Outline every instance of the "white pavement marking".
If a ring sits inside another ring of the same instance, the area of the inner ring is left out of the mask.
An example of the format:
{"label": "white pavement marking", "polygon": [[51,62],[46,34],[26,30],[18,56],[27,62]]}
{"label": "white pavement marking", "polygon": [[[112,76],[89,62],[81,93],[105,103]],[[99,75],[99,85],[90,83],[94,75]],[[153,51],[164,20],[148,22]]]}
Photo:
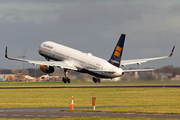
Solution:
{"label": "white pavement marking", "polygon": [[51,116],[49,117],[53,117],[56,118],[61,116]]}
{"label": "white pavement marking", "polygon": [[7,116],[7,114],[0,114],[0,116]]}
{"label": "white pavement marking", "polygon": [[124,113],[127,114],[136,114],[134,113]]}
{"label": "white pavement marking", "polygon": [[34,115],[32,115],[23,115],[26,117],[30,117]]}
{"label": "white pavement marking", "polygon": [[73,117],[71,116],[62,116],[65,117]]}
{"label": "white pavement marking", "polygon": [[19,115],[11,115],[17,117],[17,116],[21,116]]}
{"label": "white pavement marking", "polygon": [[46,115],[36,115],[39,117],[46,117]]}

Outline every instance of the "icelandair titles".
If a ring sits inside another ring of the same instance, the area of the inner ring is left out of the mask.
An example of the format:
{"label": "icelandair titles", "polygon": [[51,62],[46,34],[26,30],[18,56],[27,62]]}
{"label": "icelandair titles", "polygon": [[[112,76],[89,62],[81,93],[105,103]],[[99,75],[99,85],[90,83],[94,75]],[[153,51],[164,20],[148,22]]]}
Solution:
{"label": "icelandair titles", "polygon": [[50,48],[48,49],[53,49],[53,47],[49,45],[43,44],[43,47]]}
{"label": "icelandair titles", "polygon": [[113,63],[119,64],[119,62],[115,60],[111,60],[113,59],[109,60]]}

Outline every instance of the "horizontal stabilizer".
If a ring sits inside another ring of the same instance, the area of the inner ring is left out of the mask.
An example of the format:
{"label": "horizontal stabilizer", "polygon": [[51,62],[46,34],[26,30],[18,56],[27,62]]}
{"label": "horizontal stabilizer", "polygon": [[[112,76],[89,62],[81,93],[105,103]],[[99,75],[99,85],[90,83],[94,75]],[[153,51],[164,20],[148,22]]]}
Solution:
{"label": "horizontal stabilizer", "polygon": [[131,70],[123,70],[123,73],[136,72],[150,72],[154,70],[155,69],[133,69]]}

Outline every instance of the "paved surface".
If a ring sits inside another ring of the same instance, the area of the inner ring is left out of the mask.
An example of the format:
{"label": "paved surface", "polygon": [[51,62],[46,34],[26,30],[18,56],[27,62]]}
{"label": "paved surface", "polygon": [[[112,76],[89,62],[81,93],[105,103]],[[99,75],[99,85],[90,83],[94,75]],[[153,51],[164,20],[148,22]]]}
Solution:
{"label": "paved surface", "polygon": [[51,87],[0,87],[0,89],[29,89],[44,88],[136,88],[151,87],[180,87],[180,85],[136,85],[138,86],[134,85],[132,86],[65,86]]}
{"label": "paved surface", "polygon": [[[180,120],[180,115],[161,114],[145,114],[127,113],[118,113],[100,112],[87,112],[69,111],[59,111],[62,110],[68,110],[71,108],[67,107],[63,107],[61,108],[14,108],[0,109],[0,118],[50,118],[67,117],[72,117],[85,116],[90,117],[97,116],[105,116],[122,117],[138,117],[155,118],[179,118]],[[89,108],[93,108],[91,107],[76,107],[75,109]]]}

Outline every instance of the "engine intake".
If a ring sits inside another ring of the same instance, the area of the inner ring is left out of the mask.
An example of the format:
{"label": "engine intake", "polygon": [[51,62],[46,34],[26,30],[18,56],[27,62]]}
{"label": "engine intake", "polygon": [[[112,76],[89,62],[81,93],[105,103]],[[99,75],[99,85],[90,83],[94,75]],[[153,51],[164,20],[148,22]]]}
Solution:
{"label": "engine intake", "polygon": [[51,66],[47,67],[46,65],[42,65],[41,63],[40,67],[41,71],[45,73],[53,73],[55,71],[54,67]]}

